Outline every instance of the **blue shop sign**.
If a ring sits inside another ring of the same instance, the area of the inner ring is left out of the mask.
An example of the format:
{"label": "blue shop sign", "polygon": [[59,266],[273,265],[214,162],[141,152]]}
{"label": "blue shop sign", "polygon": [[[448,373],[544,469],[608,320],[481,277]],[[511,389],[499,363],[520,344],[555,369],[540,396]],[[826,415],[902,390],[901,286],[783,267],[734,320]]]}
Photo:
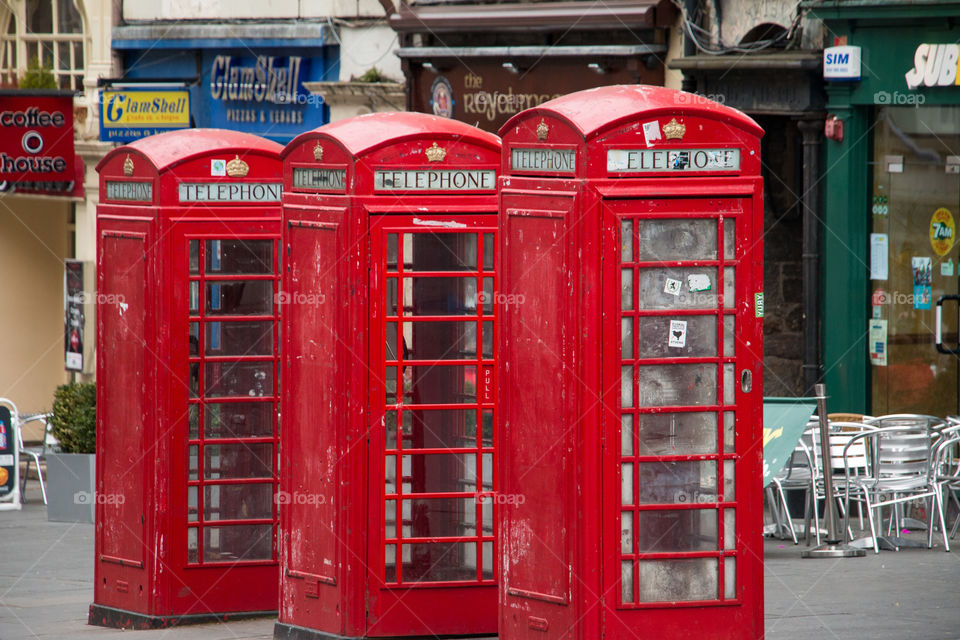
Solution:
{"label": "blue shop sign", "polygon": [[324,79],[324,60],[298,55],[273,55],[239,56],[206,51],[203,57],[205,71],[201,88],[201,96],[197,120],[199,126],[215,127],[245,131],[282,142],[288,141],[301,132],[323,125],[328,121],[327,110],[320,97],[309,93],[303,86],[304,82]]}

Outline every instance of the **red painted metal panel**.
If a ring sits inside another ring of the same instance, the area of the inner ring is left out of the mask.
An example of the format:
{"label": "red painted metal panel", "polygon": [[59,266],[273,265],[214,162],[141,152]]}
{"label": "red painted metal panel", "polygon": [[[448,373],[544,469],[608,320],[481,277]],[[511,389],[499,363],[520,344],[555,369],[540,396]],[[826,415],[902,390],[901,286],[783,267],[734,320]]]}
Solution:
{"label": "red painted metal panel", "polygon": [[[502,429],[501,491],[529,492],[527,501],[500,512],[503,565],[499,636],[505,640],[559,636],[582,639],[651,637],[756,638],[763,633],[760,493],[761,327],[756,295],[762,295],[762,199],[759,174],[759,127],[743,114],[672,91],[653,87],[607,87],[560,98],[514,117],[504,128],[503,176],[500,181],[503,261],[500,276],[506,288],[521,286],[527,273],[537,273],[535,285],[566,303],[558,305],[541,298],[505,319],[500,360]],[[568,608],[539,602],[536,581],[559,582],[535,553],[539,535],[555,541],[559,534],[536,520],[544,514],[572,543],[567,557],[554,552],[573,582]],[[552,491],[521,475],[528,449],[559,452],[536,475],[550,475]],[[571,204],[563,224],[538,229],[535,217],[552,209],[543,202],[566,191]],[[544,239],[562,245],[569,253],[565,264],[543,247]],[[752,390],[740,382],[752,374]]]}
{"label": "red painted metal panel", "polygon": [[[148,411],[144,390],[148,379],[146,350],[143,338],[146,334],[145,299],[145,266],[146,236],[143,232],[102,231],[100,261],[106,256],[116,265],[114,269],[102,271],[98,289],[98,316],[101,321],[99,371],[101,379],[115,379],[117,384],[101,385],[98,444],[102,455],[98,469],[97,500],[96,504],[98,548],[96,564],[100,568],[101,580],[97,580],[98,601],[119,608],[143,607],[143,588],[146,582],[144,536],[144,483],[148,458],[145,454],[145,433]],[[140,586],[131,593],[128,587],[130,582]],[[113,425],[124,425],[124,429],[108,428]],[[115,566],[101,567],[102,562]]]}

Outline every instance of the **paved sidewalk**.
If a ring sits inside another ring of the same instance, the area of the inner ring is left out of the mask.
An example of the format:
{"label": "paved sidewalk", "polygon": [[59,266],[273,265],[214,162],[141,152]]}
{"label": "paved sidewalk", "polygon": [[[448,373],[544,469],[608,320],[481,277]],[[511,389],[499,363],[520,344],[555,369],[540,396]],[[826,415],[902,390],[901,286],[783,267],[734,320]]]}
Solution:
{"label": "paved sidewalk", "polygon": [[[868,553],[866,558],[834,560],[802,560],[799,555],[804,546],[777,540],[766,540],[766,627],[768,640],[819,639],[842,640],[960,640],[960,536],[954,552],[944,554],[941,542],[935,550],[912,549],[895,552]],[[21,512],[0,512],[0,640],[39,639],[58,640],[116,638],[125,633],[136,640],[227,640],[272,638],[273,619],[251,620],[150,631],[125,631],[88,626],[85,621],[93,590],[93,525],[47,523],[44,505],[34,498]]]}

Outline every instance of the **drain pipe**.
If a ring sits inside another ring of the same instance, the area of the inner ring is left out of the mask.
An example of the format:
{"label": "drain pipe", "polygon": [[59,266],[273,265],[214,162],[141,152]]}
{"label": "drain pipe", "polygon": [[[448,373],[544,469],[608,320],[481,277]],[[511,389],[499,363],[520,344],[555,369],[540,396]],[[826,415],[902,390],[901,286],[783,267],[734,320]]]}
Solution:
{"label": "drain pipe", "polygon": [[801,194],[802,217],[803,347],[802,371],[804,395],[810,395],[821,378],[820,353],[820,316],[819,309],[820,287],[820,224],[817,214],[820,210],[820,161],[824,124],[824,119],[799,120],[798,127],[802,135],[802,152],[803,164]]}

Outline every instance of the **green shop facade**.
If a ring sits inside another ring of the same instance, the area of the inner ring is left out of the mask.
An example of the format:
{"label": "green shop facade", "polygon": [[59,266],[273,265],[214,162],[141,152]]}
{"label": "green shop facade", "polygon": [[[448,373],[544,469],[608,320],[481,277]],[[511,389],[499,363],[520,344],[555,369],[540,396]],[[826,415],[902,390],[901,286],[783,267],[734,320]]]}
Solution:
{"label": "green shop facade", "polygon": [[[907,3],[811,0],[802,5],[825,23],[825,45],[858,46],[861,60],[860,80],[827,81],[827,120],[823,174],[821,348],[823,378],[827,385],[831,410],[879,414],[910,412],[944,416],[960,413],[960,356],[939,353],[935,345],[937,300],[942,296],[957,295],[960,257],[956,237],[960,212],[960,53],[960,4],[917,0]],[[942,339],[945,347],[957,348],[957,301],[943,303]]]}

